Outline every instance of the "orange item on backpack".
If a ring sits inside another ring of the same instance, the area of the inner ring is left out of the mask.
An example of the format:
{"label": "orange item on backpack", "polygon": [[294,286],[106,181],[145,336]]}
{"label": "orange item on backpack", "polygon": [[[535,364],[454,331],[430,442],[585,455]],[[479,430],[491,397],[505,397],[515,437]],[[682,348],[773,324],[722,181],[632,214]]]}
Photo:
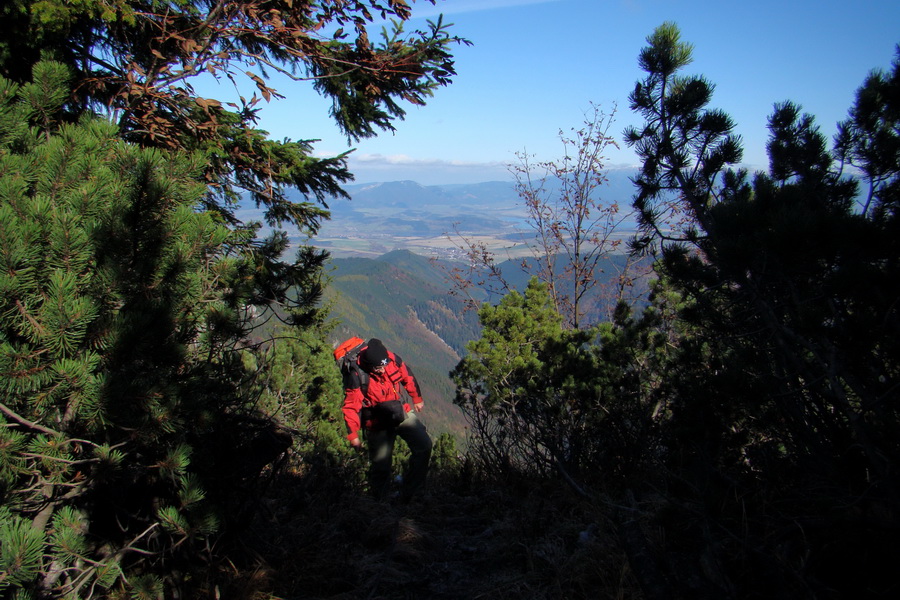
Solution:
{"label": "orange item on backpack", "polygon": [[335,361],[339,361],[349,352],[355,349],[365,343],[364,340],[358,337],[351,337],[343,342],[335,349],[333,353]]}

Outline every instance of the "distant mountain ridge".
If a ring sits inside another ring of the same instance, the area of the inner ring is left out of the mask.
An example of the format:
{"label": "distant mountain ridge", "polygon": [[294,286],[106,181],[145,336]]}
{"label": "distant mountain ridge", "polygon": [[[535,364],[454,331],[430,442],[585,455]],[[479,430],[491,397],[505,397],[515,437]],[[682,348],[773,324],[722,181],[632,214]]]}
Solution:
{"label": "distant mountain ridge", "polygon": [[[437,207],[450,208],[475,207],[495,209],[500,208],[514,208],[518,201],[512,182],[487,182],[476,184],[458,184],[439,186],[425,186],[413,181],[392,181],[375,183],[346,185],[345,189],[351,197],[350,207],[365,208],[388,206],[404,209],[420,209],[424,207],[431,209]],[[333,199],[329,204],[334,214],[340,214],[341,210],[339,206],[341,200]]]}
{"label": "distant mountain ridge", "polygon": [[[358,256],[376,258],[395,249],[408,249],[418,254],[452,259],[459,258],[451,239],[458,234],[476,239],[490,248],[507,248],[522,244],[533,233],[527,223],[527,216],[523,201],[517,194],[514,182],[493,181],[474,184],[422,185],[413,181],[392,181],[386,182],[352,184],[344,186],[351,199],[333,198],[326,199],[332,218],[323,223],[318,235],[311,241],[314,245],[327,249],[336,257]],[[597,191],[604,203],[617,203],[624,210],[631,205],[633,169],[619,169],[608,172],[608,183]],[[629,220],[623,228],[633,228],[633,221]],[[554,185],[548,181],[547,190],[552,193]]]}
{"label": "distant mountain ridge", "polygon": [[[414,181],[395,181],[351,184],[344,186],[354,204],[368,207],[374,204],[387,203],[406,208],[414,208],[422,206],[432,206],[452,203],[461,207],[472,206],[494,209],[502,207],[511,208],[521,205],[521,201],[516,194],[514,181],[493,181],[470,184],[421,185]],[[607,173],[607,182],[598,192],[600,197],[607,201],[628,202],[635,191],[631,178],[637,174],[637,168],[610,169]],[[341,212],[338,207],[329,202],[334,212]],[[559,189],[548,181],[548,189]]]}

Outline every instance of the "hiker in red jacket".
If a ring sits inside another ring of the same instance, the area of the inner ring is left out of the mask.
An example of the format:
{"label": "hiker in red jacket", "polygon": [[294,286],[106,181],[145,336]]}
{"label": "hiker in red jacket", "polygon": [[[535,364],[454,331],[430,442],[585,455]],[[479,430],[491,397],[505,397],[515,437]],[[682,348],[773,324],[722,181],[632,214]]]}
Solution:
{"label": "hiker in red jacket", "polygon": [[[411,452],[408,469],[401,486],[401,501],[408,502],[425,483],[432,447],[432,441],[424,425],[415,415],[425,407],[418,383],[409,368],[399,356],[387,350],[379,339],[371,339],[366,347],[359,351],[357,362],[344,375],[345,397],[342,410],[349,433],[348,439],[353,447],[361,449],[360,430],[364,431],[370,458],[369,482],[373,495],[380,499],[387,499],[390,488],[393,446],[398,435],[408,444]],[[413,406],[401,400],[400,385],[406,389]]]}

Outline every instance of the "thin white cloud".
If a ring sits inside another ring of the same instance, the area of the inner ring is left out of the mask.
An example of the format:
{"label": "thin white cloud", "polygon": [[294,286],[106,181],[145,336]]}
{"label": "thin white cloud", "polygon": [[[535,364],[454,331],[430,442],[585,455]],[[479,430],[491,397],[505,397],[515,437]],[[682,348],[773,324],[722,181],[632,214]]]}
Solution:
{"label": "thin white cloud", "polygon": [[405,155],[360,154],[349,156],[348,166],[358,182],[412,180],[424,184],[471,183],[489,181],[508,180],[510,176],[507,164],[498,161],[482,162],[428,158],[416,158]]}
{"label": "thin white cloud", "polygon": [[418,2],[413,5],[413,17],[432,17],[441,14],[448,15],[479,11],[510,8],[522,6],[559,2],[563,0],[439,0],[435,6],[424,2]]}
{"label": "thin white cloud", "polygon": [[375,167],[379,166],[390,167],[404,166],[409,167],[476,168],[488,168],[505,167],[505,164],[497,161],[487,162],[479,162],[456,160],[449,160],[433,158],[415,158],[401,154],[392,155],[372,154],[351,155],[350,164],[355,163],[369,167]]}

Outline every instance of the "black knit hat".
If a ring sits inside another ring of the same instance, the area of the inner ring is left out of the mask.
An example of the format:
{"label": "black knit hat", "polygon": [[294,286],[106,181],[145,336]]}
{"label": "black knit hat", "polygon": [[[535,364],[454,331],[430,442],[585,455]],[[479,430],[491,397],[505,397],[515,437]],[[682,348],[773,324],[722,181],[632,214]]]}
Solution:
{"label": "black knit hat", "polygon": [[388,365],[389,360],[388,353],[381,340],[373,338],[369,341],[366,349],[361,353],[360,358],[365,367],[371,368]]}

